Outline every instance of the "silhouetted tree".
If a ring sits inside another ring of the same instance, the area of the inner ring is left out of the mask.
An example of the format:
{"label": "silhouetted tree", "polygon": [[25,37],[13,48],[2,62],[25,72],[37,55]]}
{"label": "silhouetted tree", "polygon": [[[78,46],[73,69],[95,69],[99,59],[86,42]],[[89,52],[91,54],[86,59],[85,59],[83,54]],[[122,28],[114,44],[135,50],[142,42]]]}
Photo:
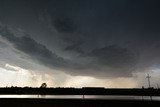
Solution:
{"label": "silhouetted tree", "polygon": [[42,83],[40,87],[41,88],[46,88],[47,86],[47,84],[46,83]]}

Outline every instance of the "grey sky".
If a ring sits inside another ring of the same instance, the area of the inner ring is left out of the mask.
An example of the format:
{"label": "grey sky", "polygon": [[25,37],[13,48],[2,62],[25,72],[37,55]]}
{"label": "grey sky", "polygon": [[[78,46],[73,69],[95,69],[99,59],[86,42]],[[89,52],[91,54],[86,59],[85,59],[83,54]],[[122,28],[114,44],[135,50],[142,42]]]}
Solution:
{"label": "grey sky", "polygon": [[[0,62],[2,66],[9,62],[14,65],[27,69],[39,71],[37,70],[42,69],[47,70],[43,73],[52,73],[52,70],[59,70],[67,74],[77,76],[90,76],[95,78],[116,77],[133,77],[133,74],[139,72],[145,72],[154,68],[158,69],[160,60],[160,19],[160,0],[83,0],[33,0],[0,0],[0,33],[1,37],[0,46],[1,50],[0,56],[1,60]],[[33,67],[32,64],[38,65]],[[7,51],[6,55],[3,51]]]}

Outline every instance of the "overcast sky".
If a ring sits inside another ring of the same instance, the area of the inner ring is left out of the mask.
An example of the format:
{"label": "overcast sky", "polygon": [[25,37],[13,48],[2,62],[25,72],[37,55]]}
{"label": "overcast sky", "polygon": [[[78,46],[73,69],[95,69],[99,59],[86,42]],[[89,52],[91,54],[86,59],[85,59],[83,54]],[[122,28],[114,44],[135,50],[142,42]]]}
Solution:
{"label": "overcast sky", "polygon": [[147,83],[146,76],[148,73],[152,76],[151,80],[153,88],[158,84],[160,73],[160,0],[0,0],[0,86],[9,86],[13,85],[24,86],[39,86],[42,82],[46,82],[49,86],[60,87],[58,86],[77,87],[91,86],[112,87],[142,87],[143,85],[147,87]]}

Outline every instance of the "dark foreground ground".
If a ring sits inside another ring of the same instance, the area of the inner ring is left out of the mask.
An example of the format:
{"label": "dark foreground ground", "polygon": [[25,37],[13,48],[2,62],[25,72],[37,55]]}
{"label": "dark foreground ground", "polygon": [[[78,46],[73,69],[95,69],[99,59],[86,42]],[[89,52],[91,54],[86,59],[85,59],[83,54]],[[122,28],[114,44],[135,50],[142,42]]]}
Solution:
{"label": "dark foreground ground", "polygon": [[158,101],[150,101],[134,100],[103,100],[89,99],[85,100],[81,99],[42,99],[26,98],[1,98],[0,101],[0,107],[114,107],[112,106],[119,107],[157,107],[155,106],[159,107],[160,106],[160,102]]}

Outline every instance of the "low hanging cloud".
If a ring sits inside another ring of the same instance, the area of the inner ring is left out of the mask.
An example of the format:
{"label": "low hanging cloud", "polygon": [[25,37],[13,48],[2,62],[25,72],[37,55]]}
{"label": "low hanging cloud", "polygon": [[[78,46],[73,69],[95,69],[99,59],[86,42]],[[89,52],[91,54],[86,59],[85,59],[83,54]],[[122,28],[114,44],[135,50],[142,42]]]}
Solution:
{"label": "low hanging cloud", "polygon": [[113,76],[115,75],[111,75],[113,70],[116,74],[115,76],[127,76],[131,75],[130,69],[134,66],[135,62],[134,57],[127,49],[124,49],[115,45],[116,46],[110,46],[103,48],[99,49],[95,49],[86,55],[84,54],[81,56],[77,57],[77,60],[84,59],[84,60],[80,62],[76,62],[71,60],[64,59],[64,58],[59,56],[51,51],[45,46],[39,43],[27,35],[18,37],[13,33],[9,29],[7,26],[1,26],[0,29],[0,33],[3,38],[8,40],[13,46],[16,49],[30,56],[31,59],[38,62],[43,65],[53,69],[57,69],[65,71],[67,73],[75,75],[84,75],[99,76],[108,75]]}
{"label": "low hanging cloud", "polygon": [[66,47],[65,46],[65,51],[72,51],[77,52],[81,54],[84,54],[84,52],[81,48],[80,46],[83,44],[83,41],[78,41],[80,42],[74,43],[72,44]]}
{"label": "low hanging cloud", "polygon": [[105,72],[109,74],[106,75],[112,76],[110,75],[119,76],[130,76],[132,75],[132,71],[135,69],[138,59],[138,57],[127,49],[125,48],[123,48],[117,45],[110,45],[112,46],[107,46],[103,48],[99,48],[92,50],[89,54],[88,52],[87,56],[92,58],[93,59],[94,59],[93,63],[98,67],[99,71],[101,71],[105,73]]}
{"label": "low hanging cloud", "polygon": [[120,47],[121,46],[115,45],[110,45],[112,46],[107,46],[103,48],[100,48],[92,50],[88,55],[92,57],[96,58],[97,62],[99,62],[99,63],[104,65],[113,67],[114,68],[124,68],[128,67],[129,68],[133,67],[136,63],[136,59],[135,55],[128,50],[128,49]]}
{"label": "low hanging cloud", "polygon": [[22,52],[23,52],[31,57],[32,59],[37,60],[41,63],[45,64],[43,65],[48,65],[48,64],[52,65],[52,63],[54,67],[64,67],[66,63],[65,60],[49,50],[43,45],[39,43],[38,43],[33,39],[26,35],[27,36],[17,37],[6,27],[7,26],[3,27],[1,26],[0,30],[1,36],[9,41],[15,48],[16,49]]}
{"label": "low hanging cloud", "polygon": [[[151,66],[157,63],[158,63],[160,58],[158,53],[160,53],[158,50],[159,46],[157,42],[156,44],[151,46],[144,51],[145,49],[143,51],[144,53],[142,53],[138,56],[127,48],[119,45],[109,45],[102,48],[96,48],[91,50],[90,52],[86,53],[81,52],[81,55],[77,56],[75,59],[69,59],[71,60],[66,59],[51,51],[45,46],[44,45],[39,43],[35,40],[31,38],[31,35],[24,34],[23,36],[16,36],[9,27],[0,25],[0,33],[1,37],[5,39],[16,49],[23,53],[28,55],[32,61],[37,62],[42,65],[46,67],[48,67],[52,69],[57,69],[63,71],[68,74],[75,75],[81,75],[99,77],[97,78],[104,77],[125,77],[132,76],[132,73],[138,70],[142,72],[142,69],[146,69]],[[144,52],[152,51],[152,53],[147,53],[145,56]],[[76,44],[75,47],[69,47],[72,48],[77,48]]]}

